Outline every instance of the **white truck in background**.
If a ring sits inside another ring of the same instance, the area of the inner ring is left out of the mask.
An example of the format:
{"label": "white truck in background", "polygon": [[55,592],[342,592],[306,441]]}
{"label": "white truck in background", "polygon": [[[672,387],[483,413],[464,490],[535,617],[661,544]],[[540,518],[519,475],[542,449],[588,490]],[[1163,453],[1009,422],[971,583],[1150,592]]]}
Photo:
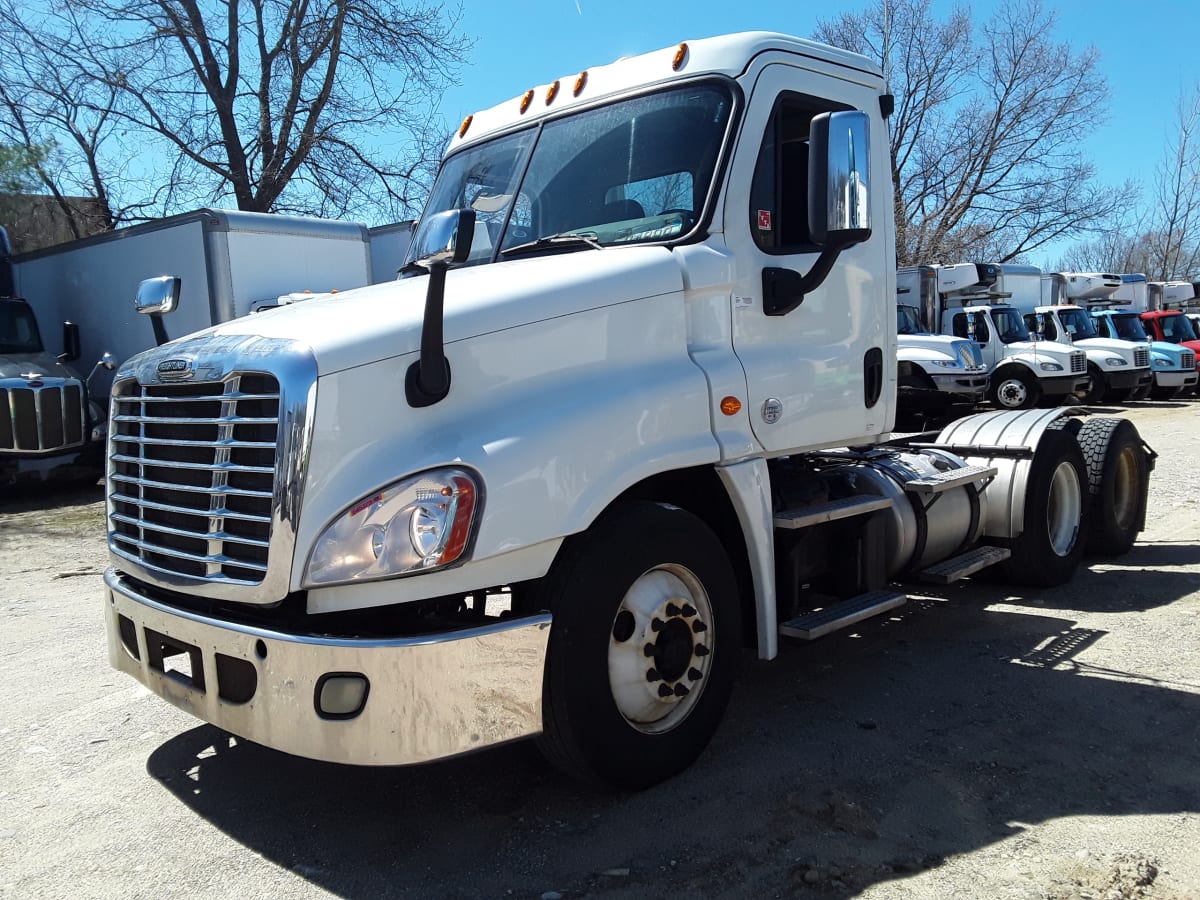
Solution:
{"label": "white truck in background", "polygon": [[1027,327],[1045,339],[1070,344],[1084,351],[1088,357],[1088,386],[1077,397],[1084,403],[1123,402],[1150,388],[1153,382],[1150,364],[1150,345],[1148,340],[1135,342],[1102,336],[1085,306],[1107,302],[1121,286],[1120,276],[1098,273],[1048,273],[1042,275],[1040,302],[1031,304],[1032,298],[1025,295],[1012,301],[1024,315]]}
{"label": "white truck in background", "polygon": [[[215,209],[202,209],[13,257],[16,292],[35,301],[40,316],[47,320],[70,320],[79,326],[82,356],[95,359],[107,350],[119,361],[168,340],[247,314],[289,292],[309,290],[319,292],[364,286],[370,282],[371,270],[368,229],[360,223]],[[139,316],[132,301],[139,282],[148,277],[168,274],[181,278],[181,292],[171,316]],[[109,384],[101,377],[95,385],[101,394],[107,393]]]}
{"label": "white truck in background", "polygon": [[955,405],[973,406],[987,400],[988,369],[978,345],[971,341],[932,333],[923,323],[917,308],[904,302],[906,295],[900,292],[897,296],[897,360],[898,412],[942,414]]}
{"label": "white truck in background", "polygon": [[[962,418],[939,433],[894,437],[897,380],[893,205],[885,118],[893,107],[878,67],[864,57],[790,36],[753,32],[692,41],[563,77],[466,119],[448,144],[401,279],[245,316],[139,355],[121,367],[112,389],[105,614],[111,664],[180,708],[252,741],[306,757],[356,764],[407,765],[533,736],[552,761],[576,776],[626,788],[643,788],[683,770],[700,754],[721,721],[744,645],[769,661],[784,639],[810,640],[904,604],[910,579],[945,583],[994,565],[1010,581],[1053,586],[1071,577],[1085,551],[1124,553],[1143,527],[1151,455],[1127,419],[1072,419],[1059,410],[1005,410]],[[1071,368],[1084,354],[1044,342],[1031,358]]]}
{"label": "white truck in background", "polygon": [[909,291],[928,329],[936,333],[975,340],[989,369],[989,399],[1001,409],[1029,409],[1043,402],[1057,402],[1086,388],[1087,362],[1084,352],[1062,343],[1032,339],[1018,308],[1008,301],[1015,296],[1023,302],[1040,300],[1040,270],[1030,266],[963,263],[951,265],[901,267],[897,274],[898,289]]}

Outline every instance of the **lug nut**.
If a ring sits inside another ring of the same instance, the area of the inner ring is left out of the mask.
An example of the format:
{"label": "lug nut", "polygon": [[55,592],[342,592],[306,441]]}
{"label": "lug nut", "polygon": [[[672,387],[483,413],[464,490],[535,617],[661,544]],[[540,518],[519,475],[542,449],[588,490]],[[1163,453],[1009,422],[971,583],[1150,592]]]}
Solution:
{"label": "lug nut", "polygon": [[709,655],[711,651],[703,644],[696,644],[693,651],[696,656],[703,657]]}
{"label": "lug nut", "polygon": [[661,676],[653,666],[646,673],[646,680],[651,683],[662,680]]}
{"label": "lug nut", "polygon": [[673,694],[678,697],[683,697],[689,694],[689,688],[680,683],[675,685]]}
{"label": "lug nut", "polygon": [[658,689],[658,694],[660,698],[664,698],[674,696],[676,692],[667,684],[661,684]]}
{"label": "lug nut", "polygon": [[699,670],[693,667],[689,669],[688,674],[689,679],[693,681],[697,681],[703,677],[703,673]]}
{"label": "lug nut", "polygon": [[650,624],[651,631],[658,633],[663,628],[664,624],[662,620],[658,618],[653,618]]}
{"label": "lug nut", "polygon": [[644,656],[648,658],[656,656],[657,652],[657,645],[654,643],[646,643],[643,648]]}
{"label": "lug nut", "polygon": [[665,612],[668,617],[674,617],[679,615],[681,611],[680,607],[674,604],[667,604]]}
{"label": "lug nut", "polygon": [[692,629],[694,633],[701,633],[707,630],[707,626],[701,619],[696,619],[692,624]]}
{"label": "lug nut", "polygon": [[697,611],[694,607],[689,604],[685,604],[682,609],[682,616],[690,618],[697,615]]}

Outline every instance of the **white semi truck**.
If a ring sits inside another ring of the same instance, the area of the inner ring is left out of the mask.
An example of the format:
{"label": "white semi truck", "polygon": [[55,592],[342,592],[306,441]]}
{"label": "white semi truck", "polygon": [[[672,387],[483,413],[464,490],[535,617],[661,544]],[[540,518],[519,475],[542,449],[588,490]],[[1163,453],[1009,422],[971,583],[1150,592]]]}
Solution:
{"label": "white semi truck", "polygon": [[720,723],[743,646],[767,661],[779,654],[781,638],[809,640],[904,603],[907,580],[946,582],[990,566],[1014,581],[1053,586],[1071,577],[1085,549],[1124,552],[1142,528],[1151,455],[1128,420],[1065,418],[1059,410],[1001,411],[967,417],[939,432],[899,440],[891,434],[897,390],[894,242],[886,117],[892,104],[877,66],[858,55],[778,34],[745,33],[685,43],[567,76],[467,118],[450,142],[413,241],[406,278],[247,316],[154,349],[122,365],[112,389],[105,608],[111,663],[179,707],[249,740],[308,757],[352,764],[414,764],[531,736],[568,773],[629,789],[650,785],[690,765]]}
{"label": "white semi truck", "polygon": [[1030,266],[962,263],[951,265],[901,267],[897,275],[897,286],[914,297],[926,326],[935,333],[971,339],[979,345],[990,373],[989,398],[1001,409],[1029,409],[1044,401],[1057,402],[1086,388],[1087,362],[1084,352],[1062,343],[1032,339],[1017,306],[1007,302],[1010,298],[1028,296],[1035,305],[1040,297],[1040,270]]}
{"label": "white semi truck", "polygon": [[1023,313],[1028,327],[1046,339],[1071,344],[1083,350],[1088,355],[1088,386],[1078,397],[1082,402],[1097,403],[1105,401],[1122,402],[1150,389],[1153,379],[1150,364],[1150,344],[1148,340],[1134,342],[1101,335],[1086,307],[1108,302],[1121,285],[1120,276],[1100,273],[1048,273],[1041,276],[1041,303],[1035,303],[1026,295],[1013,302]]}
{"label": "white semi truck", "polygon": [[953,405],[974,406],[987,398],[988,368],[976,342],[931,333],[922,321],[918,309],[904,302],[905,294],[899,294],[897,308],[897,368],[898,412],[944,413]]}

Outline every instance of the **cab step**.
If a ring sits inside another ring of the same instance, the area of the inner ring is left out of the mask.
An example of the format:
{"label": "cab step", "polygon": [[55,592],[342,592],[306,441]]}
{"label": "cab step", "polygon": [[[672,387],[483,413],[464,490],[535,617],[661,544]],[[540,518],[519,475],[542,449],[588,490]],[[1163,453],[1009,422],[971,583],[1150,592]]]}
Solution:
{"label": "cab step", "polygon": [[994,478],[998,471],[995,467],[985,466],[968,466],[943,472],[939,475],[910,480],[904,483],[904,491],[924,495],[937,494],[956,487],[987,478]]}
{"label": "cab step", "polygon": [[778,512],[774,516],[774,527],[786,529],[799,529],[832,521],[867,514],[892,507],[893,503],[890,498],[874,495],[858,495]]}
{"label": "cab step", "polygon": [[1009,548],[990,545],[982,545],[957,556],[949,558],[925,569],[918,573],[918,580],[925,583],[940,584],[948,584],[973,574],[994,564],[1009,558],[1012,552]]}
{"label": "cab step", "polygon": [[880,590],[862,594],[837,603],[818,611],[793,618],[780,624],[779,629],[781,634],[803,640],[813,640],[834,631],[854,624],[905,604],[908,598],[905,594],[889,590]]}

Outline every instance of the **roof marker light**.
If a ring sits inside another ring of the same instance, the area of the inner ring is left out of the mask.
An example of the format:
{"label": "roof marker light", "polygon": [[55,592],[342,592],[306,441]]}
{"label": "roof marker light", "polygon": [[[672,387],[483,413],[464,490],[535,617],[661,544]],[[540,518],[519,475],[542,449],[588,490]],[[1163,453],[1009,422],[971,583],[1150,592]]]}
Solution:
{"label": "roof marker light", "polygon": [[677,49],[672,62],[672,66],[673,70],[678,71],[682,66],[687,57],[689,48],[687,42],[682,42]]}
{"label": "roof marker light", "polygon": [[549,87],[546,94],[545,103],[547,106],[551,104],[558,94],[560,87],[560,82],[556,79]]}
{"label": "roof marker light", "polygon": [[581,94],[587,82],[588,72],[585,70],[580,73],[575,81],[573,91],[573,96],[577,97]]}
{"label": "roof marker light", "polygon": [[528,90],[523,96],[520,105],[520,113],[523,114],[526,112],[530,105],[534,96],[534,90]]}
{"label": "roof marker light", "polygon": [[469,128],[473,120],[473,115],[467,115],[461,124],[457,135],[462,138]]}

